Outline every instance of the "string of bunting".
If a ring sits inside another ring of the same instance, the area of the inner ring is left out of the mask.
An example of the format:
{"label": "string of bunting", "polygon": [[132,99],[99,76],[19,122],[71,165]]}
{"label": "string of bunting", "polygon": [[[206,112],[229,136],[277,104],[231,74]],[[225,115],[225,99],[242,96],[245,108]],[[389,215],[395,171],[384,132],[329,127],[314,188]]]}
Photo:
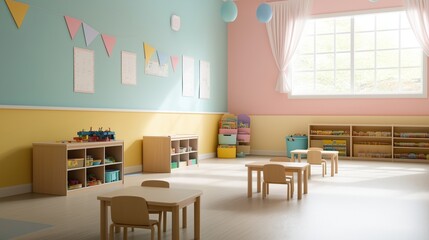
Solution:
{"label": "string of bunting", "polygon": [[[74,18],[70,16],[64,16],[69,33],[72,40],[73,40],[82,25],[85,39],[86,46],[89,46],[96,38],[100,33],[95,29],[88,24],[78,19]],[[29,4],[24,3],[13,0],[4,0],[18,28],[21,28],[26,15],[30,6]],[[145,42],[143,45],[145,56],[146,62],[147,64],[155,52],[157,53],[159,65],[167,64],[168,55],[157,50]],[[111,56],[115,45],[117,41],[115,36],[110,35],[106,34],[100,34],[107,53],[109,57]],[[170,59],[172,65],[173,71],[175,71],[180,57],[172,55]]]}

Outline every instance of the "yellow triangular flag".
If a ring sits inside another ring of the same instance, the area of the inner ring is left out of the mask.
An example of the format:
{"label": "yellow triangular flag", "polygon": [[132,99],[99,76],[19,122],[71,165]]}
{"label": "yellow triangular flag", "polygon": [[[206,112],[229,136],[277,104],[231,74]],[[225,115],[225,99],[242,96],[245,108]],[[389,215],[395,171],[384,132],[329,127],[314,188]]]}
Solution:
{"label": "yellow triangular flag", "polygon": [[20,28],[26,15],[29,5],[21,2],[17,2],[13,0],[5,0],[6,3],[18,28]]}
{"label": "yellow triangular flag", "polygon": [[146,63],[148,63],[152,56],[156,50],[156,49],[149,45],[145,43],[144,44],[144,51],[145,55]]}

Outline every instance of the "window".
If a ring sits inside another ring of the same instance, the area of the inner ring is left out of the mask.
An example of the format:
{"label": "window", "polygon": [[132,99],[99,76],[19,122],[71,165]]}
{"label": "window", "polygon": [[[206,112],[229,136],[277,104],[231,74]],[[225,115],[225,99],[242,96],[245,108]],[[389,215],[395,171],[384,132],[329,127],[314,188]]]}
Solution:
{"label": "window", "polygon": [[308,21],[292,64],[293,71],[292,90],[292,96],[384,97],[426,97],[426,58],[411,29],[405,11],[389,12],[313,19]]}

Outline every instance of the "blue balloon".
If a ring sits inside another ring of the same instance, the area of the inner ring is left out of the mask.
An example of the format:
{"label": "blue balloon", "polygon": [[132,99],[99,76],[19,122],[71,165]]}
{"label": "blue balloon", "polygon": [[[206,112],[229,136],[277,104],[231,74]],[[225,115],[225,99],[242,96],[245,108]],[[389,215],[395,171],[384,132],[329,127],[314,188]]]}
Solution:
{"label": "blue balloon", "polygon": [[226,1],[228,2],[224,2],[221,8],[221,15],[224,21],[227,22],[233,22],[236,18],[238,14],[238,12],[236,4],[232,1]]}
{"label": "blue balloon", "polygon": [[269,22],[271,20],[272,16],[272,11],[271,6],[265,3],[263,3],[259,5],[256,12],[257,18],[260,22],[265,23]]}

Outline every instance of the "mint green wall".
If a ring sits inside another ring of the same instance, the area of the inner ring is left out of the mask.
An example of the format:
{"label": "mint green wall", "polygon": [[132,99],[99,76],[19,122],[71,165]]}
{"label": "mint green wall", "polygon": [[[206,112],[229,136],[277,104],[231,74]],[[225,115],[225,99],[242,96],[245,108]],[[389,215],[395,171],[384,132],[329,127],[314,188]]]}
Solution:
{"label": "mint green wall", "polygon": [[[221,0],[65,0],[19,0],[31,6],[20,29],[17,28],[4,1],[0,1],[0,105],[17,105],[128,109],[203,112],[227,112],[227,26],[220,17]],[[95,94],[74,93],[73,88],[73,46],[95,50]],[[173,71],[169,62],[169,78],[164,78],[144,74],[144,55],[143,46],[144,42],[167,54],[181,56],[177,70]],[[115,36],[117,40],[112,56],[109,58],[100,35],[86,48],[82,26],[74,39],[70,38],[64,16],[66,15],[79,19],[88,24],[101,33]],[[137,85],[133,86],[121,84],[121,50],[137,53]],[[195,97],[182,97],[182,55],[195,57]],[[199,99],[199,60],[209,61],[211,65],[211,98],[207,100]],[[179,32],[172,31],[170,27],[170,18],[172,14],[180,15],[182,26]]]}

